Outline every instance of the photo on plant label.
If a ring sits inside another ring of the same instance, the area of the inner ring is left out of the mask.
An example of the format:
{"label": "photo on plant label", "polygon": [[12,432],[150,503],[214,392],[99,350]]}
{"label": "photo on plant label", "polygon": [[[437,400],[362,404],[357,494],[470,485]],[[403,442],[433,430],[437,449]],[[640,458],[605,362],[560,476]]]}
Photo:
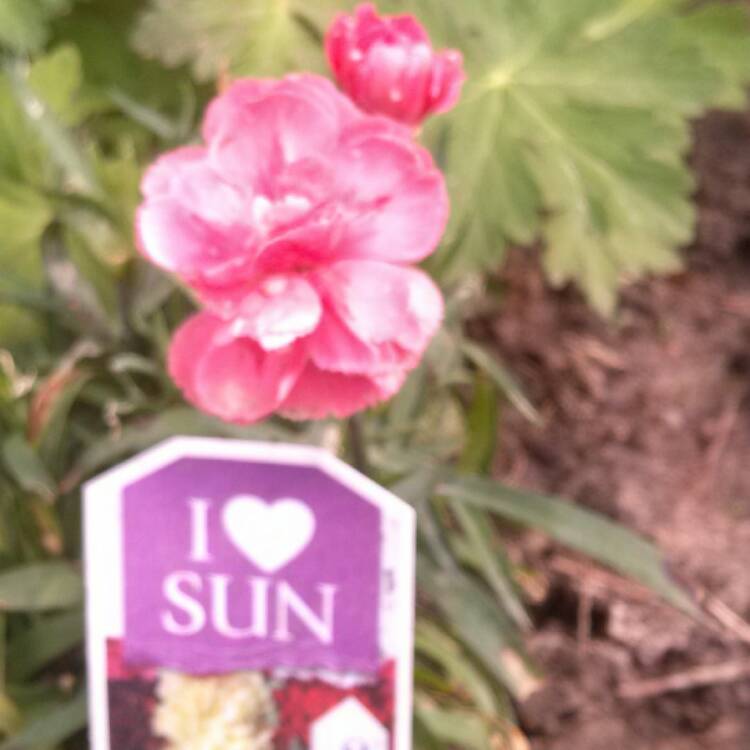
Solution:
{"label": "photo on plant label", "polygon": [[[366,719],[363,730],[382,737],[393,728],[394,663],[384,664],[375,679],[361,682],[351,677],[333,675],[299,678],[255,672],[228,673],[216,676],[194,676],[167,670],[126,668],[122,655],[122,642],[112,639],[108,644],[108,707],[110,718],[110,743],[113,750],[148,750],[152,748],[175,748],[285,750],[307,750],[325,742],[326,723],[336,722],[336,714],[351,711]],[[365,742],[368,737],[363,734],[360,741]]]}

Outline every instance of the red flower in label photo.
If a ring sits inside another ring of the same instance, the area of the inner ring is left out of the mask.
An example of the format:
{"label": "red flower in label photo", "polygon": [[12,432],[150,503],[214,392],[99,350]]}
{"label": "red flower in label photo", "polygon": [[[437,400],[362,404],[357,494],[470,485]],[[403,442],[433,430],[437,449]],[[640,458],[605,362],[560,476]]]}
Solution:
{"label": "red flower in label photo", "polygon": [[350,697],[354,697],[379,721],[393,734],[395,663],[390,661],[382,666],[374,683],[351,688],[340,688],[318,679],[311,680],[291,679],[285,682],[274,693],[278,714],[278,727],[275,737],[275,750],[295,750],[301,745],[306,748],[310,740],[310,731],[313,724],[323,715]]}

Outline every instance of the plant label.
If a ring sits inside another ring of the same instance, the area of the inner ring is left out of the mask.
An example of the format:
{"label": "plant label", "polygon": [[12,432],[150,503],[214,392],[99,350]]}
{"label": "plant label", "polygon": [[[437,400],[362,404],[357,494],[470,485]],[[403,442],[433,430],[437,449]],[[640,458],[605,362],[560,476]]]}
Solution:
{"label": "plant label", "polygon": [[174,438],[91,481],[85,488],[85,547],[91,747],[100,750],[409,750],[411,730],[415,517],[409,506],[325,451],[308,447],[196,438]]}

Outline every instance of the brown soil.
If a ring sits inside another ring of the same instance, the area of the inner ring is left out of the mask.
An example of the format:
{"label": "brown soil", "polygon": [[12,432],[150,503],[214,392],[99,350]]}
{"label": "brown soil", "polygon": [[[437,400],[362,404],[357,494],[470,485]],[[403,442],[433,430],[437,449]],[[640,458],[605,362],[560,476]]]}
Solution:
{"label": "brown soil", "polygon": [[[699,178],[700,218],[697,243],[687,251],[687,270],[676,277],[639,283],[625,291],[616,324],[598,319],[572,290],[550,291],[542,279],[535,254],[516,252],[501,276],[507,291],[499,318],[487,322],[501,356],[518,375],[546,420],[538,429],[510,411],[504,415],[498,471],[507,481],[569,496],[642,532],[660,544],[675,574],[724,624],[697,624],[656,601],[635,586],[599,570],[532,534],[523,539],[517,555],[545,571],[536,609],[540,629],[529,644],[546,675],[546,685],[520,708],[521,720],[535,750],[748,750],[750,746],[750,565],[750,137],[750,114],[714,114],[699,124],[694,160]],[[657,684],[651,697],[623,697],[644,687],[644,681],[687,673],[686,684],[679,689]],[[709,667],[698,681],[691,669]]]}

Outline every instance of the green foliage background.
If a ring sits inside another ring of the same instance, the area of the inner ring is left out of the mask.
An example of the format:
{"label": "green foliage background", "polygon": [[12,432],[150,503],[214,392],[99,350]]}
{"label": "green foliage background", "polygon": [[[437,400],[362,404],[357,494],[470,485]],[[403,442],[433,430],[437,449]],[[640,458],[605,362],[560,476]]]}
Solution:
{"label": "green foliage background", "polygon": [[[690,120],[709,106],[744,107],[750,72],[750,35],[746,10],[739,4],[659,0],[388,0],[382,9],[415,11],[440,43],[462,48],[471,78],[457,110],[428,124],[423,136],[446,171],[455,207],[449,235],[429,266],[449,296],[449,319],[424,362],[392,403],[367,415],[358,426],[367,446],[368,472],[416,506],[420,517],[419,607],[415,744],[419,748],[523,748],[514,724],[513,701],[531,692],[539,679],[523,653],[523,632],[530,627],[518,571],[503,550],[503,538],[513,526],[534,526],[595,559],[650,586],[674,605],[694,613],[692,602],[668,580],[658,552],[642,538],[558,499],[531,495],[486,479],[496,442],[496,411],[508,404],[536,422],[542,419],[499,360],[464,335],[464,321],[492,302],[482,272],[498,266],[508,244],[540,245],[551,283],[575,282],[603,314],[615,311],[618,286],[645,273],[674,270],[693,230],[692,176],[685,159],[690,147]],[[222,75],[274,75],[300,68],[325,71],[320,38],[331,16],[347,2],[293,0],[0,0],[0,749],[86,747],[81,608],[79,494],[81,482],[109,465],[176,433],[323,443],[354,459],[353,434],[337,423],[292,424],[273,419],[252,429],[227,426],[185,407],[163,370],[170,333],[193,305],[173,281],[137,259],[131,225],[142,171],[156,153],[194,139],[200,113]]]}

